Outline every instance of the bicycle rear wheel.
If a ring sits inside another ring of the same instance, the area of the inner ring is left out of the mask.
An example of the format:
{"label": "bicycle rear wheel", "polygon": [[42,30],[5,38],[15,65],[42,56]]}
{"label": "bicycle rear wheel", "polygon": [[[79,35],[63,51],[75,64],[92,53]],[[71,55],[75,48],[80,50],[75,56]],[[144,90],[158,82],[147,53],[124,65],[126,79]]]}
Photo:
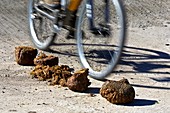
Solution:
{"label": "bicycle rear wheel", "polygon": [[108,0],[109,2],[109,10],[110,8],[109,18],[106,19],[110,20],[108,21],[107,22],[105,17],[103,17],[105,13],[104,10],[105,4],[104,0],[99,2],[98,0],[93,0],[94,2],[94,21],[95,27],[100,29],[98,33],[96,33],[96,30],[90,30],[88,25],[89,23],[87,16],[88,13],[86,12],[87,0],[84,0],[79,9],[78,14],[76,26],[77,30],[76,32],[78,53],[82,66],[89,69],[89,74],[92,78],[97,79],[103,79],[111,73],[116,66],[121,56],[122,51],[125,40],[126,27],[125,22],[125,16],[121,1],[119,0]]}
{"label": "bicycle rear wheel", "polygon": [[36,47],[42,50],[47,50],[51,44],[54,40],[55,36],[56,38],[56,33],[53,32],[53,25],[52,21],[38,13],[35,9],[35,6],[39,6],[38,5],[40,1],[41,0],[29,0],[28,9],[28,13],[29,29],[30,33],[32,42],[33,42]]}

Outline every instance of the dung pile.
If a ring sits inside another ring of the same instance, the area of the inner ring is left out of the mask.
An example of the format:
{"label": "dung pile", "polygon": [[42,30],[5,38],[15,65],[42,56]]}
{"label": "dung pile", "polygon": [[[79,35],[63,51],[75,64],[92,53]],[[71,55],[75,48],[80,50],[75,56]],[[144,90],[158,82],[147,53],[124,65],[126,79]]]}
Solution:
{"label": "dung pile", "polygon": [[[21,65],[35,65],[35,67],[30,73],[31,77],[37,79],[41,81],[48,81],[49,86],[50,85],[60,85],[64,87],[68,87],[70,90],[78,92],[82,92],[86,90],[91,83],[88,78],[88,76],[89,70],[85,68],[77,71],[73,73],[71,68],[67,65],[58,65],[59,61],[59,58],[52,55],[47,55],[41,52],[37,55],[38,50],[31,47],[21,46],[20,46],[15,48],[15,52],[16,62]],[[124,104],[129,103],[133,101],[135,97],[135,92],[134,88],[130,85],[127,79],[123,79],[119,81],[107,80],[102,86],[100,90],[100,93],[102,97],[107,99],[110,102],[114,104]]]}
{"label": "dung pile", "polygon": [[16,62],[20,65],[34,65],[34,61],[33,61],[37,54],[38,53],[37,49],[31,47],[25,46],[17,46],[19,47],[15,47],[15,54]]}
{"label": "dung pile", "polygon": [[32,78],[37,78],[38,80],[45,81],[47,80],[50,86],[51,85],[60,85],[66,87],[67,87],[71,90],[81,92],[86,90],[90,84],[88,77],[87,79],[88,73],[88,69],[83,69],[79,70],[76,72],[72,74],[71,72],[71,68],[67,65],[63,65],[59,66],[58,63],[59,62],[58,57],[56,57],[52,55],[47,56],[46,54],[42,53],[40,53],[34,60],[35,67],[31,72]]}
{"label": "dung pile", "polygon": [[105,98],[110,102],[114,104],[124,104],[129,103],[133,101],[135,97],[135,92],[134,88],[130,85],[127,79],[122,79],[119,81],[115,81],[111,80],[107,81],[103,84],[101,90],[100,88],[100,92],[101,96]]}
{"label": "dung pile", "polygon": [[46,65],[37,65],[34,69],[30,74],[32,75],[32,78],[38,78],[38,80],[45,81],[47,80],[49,83],[49,85],[57,85],[66,86],[67,80],[68,78],[72,76],[71,71],[70,71],[68,66],[66,65],[57,66],[59,65],[52,66]]}
{"label": "dung pile", "polygon": [[71,72],[71,68],[70,70],[69,66],[65,65],[57,66],[59,65],[52,66],[46,65],[48,66],[41,65],[37,65],[31,72],[32,78],[37,78],[38,80],[45,81],[47,80],[49,83],[49,85],[59,85],[64,86],[69,88],[70,90],[75,91],[81,92],[86,90],[90,84],[88,77],[87,79],[88,73],[88,69],[80,69],[82,70],[75,72],[73,75]]}
{"label": "dung pile", "polygon": [[59,58],[52,55],[47,56],[47,55],[42,52],[40,52],[38,56],[34,59],[34,64],[37,65],[44,65],[53,66],[58,65],[59,59]]}
{"label": "dung pile", "polygon": [[88,77],[87,79],[88,73],[88,69],[82,69],[76,72],[68,79],[67,84],[67,85],[70,90],[77,91],[85,91],[91,83],[90,84]]}
{"label": "dung pile", "polygon": [[81,92],[86,90],[90,84],[88,77],[88,69],[81,69],[74,73],[71,72],[72,69],[67,65],[63,65],[59,66],[58,64],[59,62],[59,58],[52,55],[47,55],[42,52],[41,51],[38,55],[38,50],[34,48],[26,46],[18,46],[20,47],[15,47],[15,54],[16,62],[20,65],[35,65],[35,67],[30,73],[30,74],[32,78],[36,78],[41,81],[48,81],[49,85],[60,85],[66,87],[68,86],[69,89],[75,91]]}

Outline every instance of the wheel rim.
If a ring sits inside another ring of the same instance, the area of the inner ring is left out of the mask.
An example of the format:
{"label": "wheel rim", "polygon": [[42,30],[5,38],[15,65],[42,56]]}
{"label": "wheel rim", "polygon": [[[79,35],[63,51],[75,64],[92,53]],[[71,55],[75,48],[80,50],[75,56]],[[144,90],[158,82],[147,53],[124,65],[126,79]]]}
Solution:
{"label": "wheel rim", "polygon": [[29,13],[29,26],[31,37],[32,40],[36,47],[38,47],[38,48],[43,50],[47,49],[50,44],[51,44],[53,40],[56,35],[57,34],[53,32],[53,30],[52,26],[53,26],[51,21],[37,13],[36,12],[34,8],[34,5],[38,3],[40,1],[38,0],[29,0],[28,15]]}
{"label": "wheel rim", "polygon": [[[116,66],[117,62],[119,61],[119,57],[120,57],[124,42],[125,33],[125,29],[124,16],[122,11],[121,6],[117,0],[113,0],[112,3],[113,4],[116,6],[115,11],[118,15],[119,18],[117,19],[118,23],[118,25],[115,24],[116,23],[112,23],[110,24],[118,27],[116,28],[111,28],[114,32],[114,37],[118,37],[119,39],[113,43],[113,36],[107,37],[105,37],[109,39],[101,39],[103,38],[95,39],[93,38],[89,39],[93,36],[88,35],[90,34],[89,32],[87,37],[86,34],[85,34],[82,39],[82,32],[83,30],[89,28],[86,26],[86,28],[82,28],[82,26],[84,27],[85,25],[82,25],[85,19],[81,18],[82,15],[85,16],[83,13],[85,12],[85,5],[80,12],[80,16],[77,22],[77,43],[78,51],[81,63],[82,63],[83,67],[88,68],[89,68],[89,75],[94,78],[97,79],[102,79],[110,74]],[[103,68],[98,69],[96,68],[101,67]],[[119,29],[116,31],[115,33],[115,29]],[[86,39],[86,38],[90,38],[88,39],[90,40]],[[103,63],[107,63],[106,65]],[[97,20],[96,18],[95,23]],[[117,43],[118,45],[114,44]],[[84,47],[87,46],[89,47]],[[97,41],[98,39],[98,43]],[[87,51],[88,49],[88,53]],[[104,65],[104,69],[103,67]]]}

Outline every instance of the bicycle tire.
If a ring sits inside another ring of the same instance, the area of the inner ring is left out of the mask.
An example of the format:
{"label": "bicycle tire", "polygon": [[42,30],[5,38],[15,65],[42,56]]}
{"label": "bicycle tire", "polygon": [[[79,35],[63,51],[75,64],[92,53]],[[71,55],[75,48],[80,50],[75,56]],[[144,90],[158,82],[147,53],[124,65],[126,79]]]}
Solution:
{"label": "bicycle tire", "polygon": [[[119,31],[114,31],[111,37],[103,37],[105,38],[103,39],[102,35],[99,39],[99,37],[93,37],[88,27],[87,28],[88,20],[86,15],[86,8],[87,0],[84,0],[81,5],[78,11],[76,25],[76,33],[77,45],[77,49],[80,61],[83,67],[84,68],[88,68],[89,70],[89,76],[95,79],[101,80],[105,79],[108,75],[110,75],[115,68],[117,64],[120,59],[123,48],[125,42],[126,32],[126,24],[125,20],[126,18],[124,10],[122,5],[122,1],[120,0],[112,0],[111,3],[117,16],[118,16],[117,19],[110,18],[113,20],[109,21],[112,22],[111,25],[114,23],[114,27],[116,25],[116,21],[115,23],[114,20],[114,19],[118,21],[117,24],[118,24],[116,29],[115,28],[111,28],[114,30],[116,30],[117,29]],[[97,19],[101,17],[103,15],[99,15],[94,21],[97,22]],[[117,42],[113,43],[112,41],[115,40],[115,36],[117,40],[118,38]],[[104,39],[106,39],[106,42],[102,43]],[[108,46],[109,47],[107,51],[107,48],[103,48]],[[98,8],[97,11],[100,11]],[[98,43],[94,42],[97,41],[98,41]],[[107,58],[102,58],[102,57],[106,57]],[[98,3],[100,2],[96,2],[96,4]],[[86,22],[85,23],[85,24],[82,23]],[[107,61],[107,65],[106,63]]]}
{"label": "bicycle tire", "polygon": [[37,12],[34,7],[39,1],[40,0],[29,0],[28,7],[28,18],[29,30],[31,38],[31,40],[38,49],[43,50],[48,50],[50,45],[51,45],[54,40],[56,36],[56,34],[57,33],[53,32],[53,26],[51,20],[50,20],[45,17],[44,17]]}

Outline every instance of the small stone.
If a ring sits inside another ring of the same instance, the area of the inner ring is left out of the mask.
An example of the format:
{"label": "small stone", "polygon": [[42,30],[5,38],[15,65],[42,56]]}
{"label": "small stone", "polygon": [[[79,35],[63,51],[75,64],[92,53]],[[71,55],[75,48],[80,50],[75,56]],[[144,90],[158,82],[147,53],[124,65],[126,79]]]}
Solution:
{"label": "small stone", "polygon": [[91,97],[95,97],[96,95],[92,93],[90,93],[89,96]]}
{"label": "small stone", "polygon": [[9,110],[9,112],[17,112],[17,110]]}
{"label": "small stone", "polygon": [[27,113],[38,113],[35,111],[30,111]]}
{"label": "small stone", "polygon": [[170,44],[165,44],[166,46],[170,46]]}

